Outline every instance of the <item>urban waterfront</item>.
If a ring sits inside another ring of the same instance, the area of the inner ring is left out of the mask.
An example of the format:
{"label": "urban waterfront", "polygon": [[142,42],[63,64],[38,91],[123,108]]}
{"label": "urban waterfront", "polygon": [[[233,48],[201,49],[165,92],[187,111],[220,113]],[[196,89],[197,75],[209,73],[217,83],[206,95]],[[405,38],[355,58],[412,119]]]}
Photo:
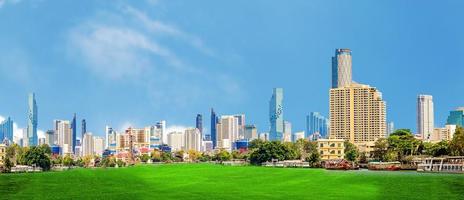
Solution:
{"label": "urban waterfront", "polygon": [[348,1],[326,0],[285,1],[147,0],[134,1],[126,0],[100,1],[0,0],[0,80],[0,199],[444,199],[464,199],[464,86],[460,78],[464,71],[464,27],[460,25],[464,1],[451,0],[414,2],[397,0],[381,1]]}

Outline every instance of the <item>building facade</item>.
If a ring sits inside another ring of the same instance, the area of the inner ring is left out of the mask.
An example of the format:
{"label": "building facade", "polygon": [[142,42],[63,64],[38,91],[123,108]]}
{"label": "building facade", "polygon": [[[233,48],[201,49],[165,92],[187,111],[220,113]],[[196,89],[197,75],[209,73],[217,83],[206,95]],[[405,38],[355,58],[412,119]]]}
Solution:
{"label": "building facade", "polygon": [[352,82],[352,61],[351,50],[349,49],[336,49],[334,58],[333,56],[332,59],[332,88],[335,88],[349,86]]}
{"label": "building facade", "polygon": [[344,140],[342,139],[321,139],[317,140],[317,148],[320,154],[321,158],[321,160],[342,159],[343,159],[345,154],[344,151],[345,147],[344,146]]}
{"label": "building facade", "polygon": [[245,125],[245,139],[251,140],[258,139],[258,135],[257,128],[255,125]]}
{"label": "building facade", "polygon": [[12,121],[10,117],[4,120],[4,121],[0,123],[0,143],[2,143],[6,142],[7,144],[11,144],[13,141],[13,119]]}
{"label": "building facade", "polygon": [[172,151],[179,151],[184,149],[184,132],[172,132],[168,134],[168,144],[171,148]]}
{"label": "building facade", "polygon": [[203,137],[203,123],[202,116],[201,114],[197,114],[196,119],[196,127],[200,132]]}
{"label": "building facade", "polygon": [[217,134],[217,138],[216,145],[217,143],[217,148],[229,150],[233,150],[234,142],[238,140],[239,136],[239,124],[238,120],[235,116],[229,115],[225,115],[227,116],[221,116],[219,122],[216,127]]}
{"label": "building facade", "polygon": [[431,142],[450,141],[451,141],[454,136],[454,134],[456,131],[457,126],[455,125],[445,125],[445,127],[441,128],[434,128],[434,130],[430,137],[429,141]]}
{"label": "building facade", "polygon": [[270,108],[269,109],[269,114],[270,126],[269,139],[272,141],[283,141],[284,125],[284,117],[283,96],[283,89],[281,88],[274,88],[273,91],[269,104]]}
{"label": "building facade", "polygon": [[283,142],[292,142],[292,124],[288,121],[284,121],[284,127]]}
{"label": "building facade", "polygon": [[77,130],[76,117],[76,113],[74,113],[73,118],[71,123],[72,139],[72,149],[73,153],[77,153],[75,151],[75,148],[77,144]]}
{"label": "building facade", "polygon": [[28,104],[29,108],[28,113],[27,135],[28,143],[27,141],[28,146],[37,146],[38,142],[37,130],[38,120],[38,107],[36,102],[35,93],[30,93],[28,99]]}
{"label": "building facade", "polygon": [[464,127],[464,107],[460,107],[453,111],[450,111],[450,114],[447,119],[447,125],[456,125],[462,127]]}
{"label": "building facade", "polygon": [[386,104],[382,99],[382,95],[376,88],[365,85],[354,83],[348,86],[335,88],[330,89],[330,138],[347,140],[355,144],[359,144],[365,142],[376,141],[377,139],[386,137]]}
{"label": "building facade", "polygon": [[328,136],[329,120],[318,112],[311,112],[306,118],[306,133],[305,138],[309,138],[312,135],[317,133],[320,137],[325,138]]}
{"label": "building facade", "polygon": [[82,155],[85,156],[93,156],[94,154],[94,144],[95,146],[93,134],[89,132],[87,132],[86,134],[85,132],[82,142]]}
{"label": "building facade", "polygon": [[417,99],[417,128],[418,134],[422,136],[422,139],[426,141],[430,140],[434,130],[434,112],[433,97],[430,95],[419,95]]}
{"label": "building facade", "polygon": [[213,148],[216,148],[217,144],[217,129],[218,117],[214,111],[214,109],[211,109],[211,127],[210,136],[211,140],[213,143]]}
{"label": "building facade", "polygon": [[184,147],[185,151],[193,150],[197,151],[201,151],[201,135],[200,131],[196,128],[188,128],[190,129],[186,129],[184,135],[184,140],[185,144]]}
{"label": "building facade", "polygon": [[73,147],[72,132],[71,125],[70,121],[64,120],[56,120],[54,121],[55,127],[55,132],[57,136],[58,145],[61,149],[61,151],[62,155],[73,154],[74,150]]}
{"label": "building facade", "polygon": [[94,144],[93,147],[94,147],[93,149],[94,155],[100,156],[101,157],[103,153],[105,145],[105,142],[103,137],[94,136],[93,139]]}
{"label": "building facade", "polygon": [[305,139],[305,132],[303,131],[299,131],[301,132],[295,132],[292,136],[292,142],[295,142],[299,140],[300,139]]}

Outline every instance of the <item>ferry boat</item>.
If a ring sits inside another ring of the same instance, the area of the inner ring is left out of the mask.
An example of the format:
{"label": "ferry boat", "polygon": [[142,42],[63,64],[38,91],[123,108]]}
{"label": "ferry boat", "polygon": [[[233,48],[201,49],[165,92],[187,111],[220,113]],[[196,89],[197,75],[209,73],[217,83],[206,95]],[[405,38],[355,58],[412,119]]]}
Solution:
{"label": "ferry boat", "polygon": [[456,173],[464,173],[464,156],[454,156],[452,157],[443,157],[427,158],[423,159],[421,164],[418,164],[417,172],[435,172]]}
{"label": "ferry boat", "polygon": [[401,169],[401,163],[397,161],[395,162],[369,162],[368,165],[368,169],[371,170],[378,170],[393,171],[397,171]]}

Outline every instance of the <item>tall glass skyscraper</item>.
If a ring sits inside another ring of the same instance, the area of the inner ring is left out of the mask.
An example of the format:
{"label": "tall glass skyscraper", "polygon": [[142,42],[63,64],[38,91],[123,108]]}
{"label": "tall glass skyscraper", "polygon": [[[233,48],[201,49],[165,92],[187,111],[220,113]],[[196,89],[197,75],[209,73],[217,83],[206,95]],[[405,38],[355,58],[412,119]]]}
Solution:
{"label": "tall glass skyscraper", "polygon": [[325,138],[327,137],[328,133],[328,119],[322,115],[318,112],[311,112],[310,115],[307,115],[306,120],[306,129],[305,138],[309,138],[312,134],[318,133],[320,137]]}
{"label": "tall glass skyscraper", "polygon": [[13,141],[13,122],[9,116],[7,119],[0,123],[0,143],[1,143],[6,140],[9,144]]}
{"label": "tall glass skyscraper", "polygon": [[77,143],[76,139],[77,135],[77,128],[76,119],[76,115],[74,112],[73,119],[71,124],[72,134],[72,151],[75,155],[76,151],[75,153],[75,148]]}
{"label": "tall glass skyscraper", "polygon": [[273,94],[270,100],[269,104],[270,108],[269,109],[270,131],[269,136],[269,140],[274,141],[282,141],[283,139],[284,128],[283,101],[283,88],[274,88],[273,90]]}
{"label": "tall glass skyscraper", "polygon": [[211,129],[210,136],[213,144],[213,148],[216,148],[217,142],[217,128],[216,126],[219,120],[213,108],[211,110]]}
{"label": "tall glass skyscraper", "polygon": [[462,127],[464,127],[464,107],[461,107],[453,111],[450,111],[450,114],[447,119],[447,125],[456,125]]}
{"label": "tall glass skyscraper", "polygon": [[84,118],[81,123],[81,142],[83,139],[84,135],[87,131],[86,126],[86,121]]}
{"label": "tall glass skyscraper", "polygon": [[202,120],[202,116],[201,114],[197,114],[196,119],[196,127],[200,132],[200,133],[203,138],[203,128],[201,127],[203,127],[202,123],[203,125]]}
{"label": "tall glass skyscraper", "polygon": [[28,145],[31,146],[37,146],[38,144],[37,128],[38,122],[38,109],[35,97],[35,93],[30,93],[28,99],[28,107],[29,105],[28,114],[28,118],[27,133]]}
{"label": "tall glass skyscraper", "polygon": [[347,86],[351,84],[352,82],[352,63],[351,50],[349,49],[336,49],[334,58],[333,56],[332,59],[332,88],[335,88]]}

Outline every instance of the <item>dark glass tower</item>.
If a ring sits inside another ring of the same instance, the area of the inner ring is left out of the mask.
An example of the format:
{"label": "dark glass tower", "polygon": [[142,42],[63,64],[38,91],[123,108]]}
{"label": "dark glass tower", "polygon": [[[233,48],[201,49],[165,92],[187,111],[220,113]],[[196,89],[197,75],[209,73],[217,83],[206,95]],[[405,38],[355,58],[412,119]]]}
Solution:
{"label": "dark glass tower", "polygon": [[81,133],[81,142],[83,138],[85,133],[87,132],[86,125],[86,121],[87,120],[83,119],[81,125],[82,132]]}
{"label": "dark glass tower", "polygon": [[72,132],[72,151],[75,155],[76,151],[75,153],[75,149],[77,142],[76,140],[77,132],[76,126],[77,128],[76,121],[76,114],[74,113],[72,122],[71,126]]}
{"label": "dark glass tower", "polygon": [[196,119],[196,127],[200,132],[203,138],[203,130],[202,125],[203,127],[202,122],[202,116],[201,114],[197,114]]}
{"label": "dark glass tower", "polygon": [[214,109],[211,109],[211,134],[210,132],[212,142],[213,144],[213,148],[215,148],[217,144],[216,137],[217,139],[217,134],[216,125],[218,121],[218,116],[217,118],[215,111],[214,113]]}

